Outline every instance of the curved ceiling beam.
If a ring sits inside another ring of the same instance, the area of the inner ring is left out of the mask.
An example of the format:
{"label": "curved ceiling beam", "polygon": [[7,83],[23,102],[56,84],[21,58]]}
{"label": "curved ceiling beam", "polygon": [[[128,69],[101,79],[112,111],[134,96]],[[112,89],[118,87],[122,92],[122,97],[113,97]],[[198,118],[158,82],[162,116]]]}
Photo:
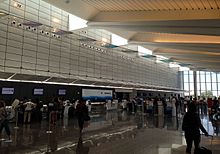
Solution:
{"label": "curved ceiling beam", "polygon": [[177,20],[185,20],[212,19],[220,19],[220,11],[217,9],[208,10],[180,10],[160,11],[111,11],[101,12],[99,13],[91,19],[91,21],[96,22],[130,22],[149,21],[158,21]]}

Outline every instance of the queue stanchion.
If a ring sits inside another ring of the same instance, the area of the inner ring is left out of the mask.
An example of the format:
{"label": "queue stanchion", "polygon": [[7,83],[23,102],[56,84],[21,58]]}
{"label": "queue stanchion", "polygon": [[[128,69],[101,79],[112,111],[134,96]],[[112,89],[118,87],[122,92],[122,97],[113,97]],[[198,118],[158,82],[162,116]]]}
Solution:
{"label": "queue stanchion", "polygon": [[15,114],[16,118],[15,116],[16,120],[15,118],[16,122],[15,120],[16,125],[15,125],[14,129],[19,129],[18,124],[18,112],[16,108],[15,110]]}
{"label": "queue stanchion", "polygon": [[51,117],[52,113],[51,111],[49,114],[49,118],[48,131],[47,129],[46,133],[49,134],[53,133],[50,126],[51,124],[51,119],[52,115]]}
{"label": "queue stanchion", "polygon": [[135,106],[133,102],[132,103],[132,114],[136,113],[135,112]]}
{"label": "queue stanchion", "polygon": [[145,104],[143,100],[142,103],[142,114],[145,115],[146,115],[145,110]]}

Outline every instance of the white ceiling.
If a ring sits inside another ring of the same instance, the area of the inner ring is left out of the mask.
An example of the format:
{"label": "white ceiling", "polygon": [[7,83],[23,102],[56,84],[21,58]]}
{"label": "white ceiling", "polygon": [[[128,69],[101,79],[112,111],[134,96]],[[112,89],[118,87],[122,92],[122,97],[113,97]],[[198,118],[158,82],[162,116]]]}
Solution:
{"label": "white ceiling", "polygon": [[187,64],[191,64],[190,68],[201,70],[220,71],[220,61],[218,60],[220,56],[220,0],[69,0],[69,3],[66,3],[66,0],[44,0],[69,12],[89,21],[88,25],[93,28],[96,27],[105,29],[122,36],[129,40],[129,43],[145,46],[147,48],[154,49],[155,54],[163,55],[168,57],[175,61]]}

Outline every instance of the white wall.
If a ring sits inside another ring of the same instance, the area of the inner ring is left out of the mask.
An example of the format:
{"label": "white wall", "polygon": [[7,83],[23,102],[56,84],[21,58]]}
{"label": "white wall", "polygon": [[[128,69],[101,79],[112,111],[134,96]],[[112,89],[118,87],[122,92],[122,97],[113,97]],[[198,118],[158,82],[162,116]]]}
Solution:
{"label": "white wall", "polygon": [[[18,15],[26,19],[33,20],[48,26],[42,26],[33,31],[33,27],[29,30],[26,26],[18,26],[18,23],[23,23],[27,21],[17,18],[8,20],[5,18],[0,19],[0,71],[17,73],[32,74],[38,74],[50,76],[61,75],[66,77],[77,76],[85,76],[112,80],[145,84],[178,88],[178,70],[174,68],[169,68],[168,64],[162,63],[157,64],[154,60],[129,56],[128,54],[122,52],[118,49],[108,49],[100,47],[97,43],[93,46],[104,50],[104,52],[86,47],[78,40],[79,36],[75,34],[71,35],[61,36],[61,38],[54,38],[50,32],[49,35],[40,33],[43,30],[49,32],[48,27],[49,26],[57,28],[67,30],[68,20],[68,13],[50,5],[40,0],[18,0],[22,5],[21,9],[18,9],[13,6],[14,0],[9,1],[5,1],[3,6],[1,3],[0,8]],[[104,30],[91,29],[87,30],[79,31],[76,34],[92,37],[100,41],[103,37],[110,41],[110,33]],[[52,22],[53,17],[59,19],[61,23],[56,23]],[[16,20],[16,25],[11,23]]]}

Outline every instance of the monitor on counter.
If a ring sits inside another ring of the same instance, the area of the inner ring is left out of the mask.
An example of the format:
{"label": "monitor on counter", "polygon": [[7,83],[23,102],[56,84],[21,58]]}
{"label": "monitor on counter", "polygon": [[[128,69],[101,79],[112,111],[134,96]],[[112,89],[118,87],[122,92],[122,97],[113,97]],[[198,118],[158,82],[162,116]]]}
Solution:
{"label": "monitor on counter", "polygon": [[43,95],[43,89],[41,88],[35,88],[33,92],[34,95]]}
{"label": "monitor on counter", "polygon": [[66,89],[59,89],[58,91],[58,95],[62,96],[60,95],[66,95]]}
{"label": "monitor on counter", "polygon": [[13,95],[14,93],[14,88],[9,88],[3,87],[2,90],[2,95]]}

